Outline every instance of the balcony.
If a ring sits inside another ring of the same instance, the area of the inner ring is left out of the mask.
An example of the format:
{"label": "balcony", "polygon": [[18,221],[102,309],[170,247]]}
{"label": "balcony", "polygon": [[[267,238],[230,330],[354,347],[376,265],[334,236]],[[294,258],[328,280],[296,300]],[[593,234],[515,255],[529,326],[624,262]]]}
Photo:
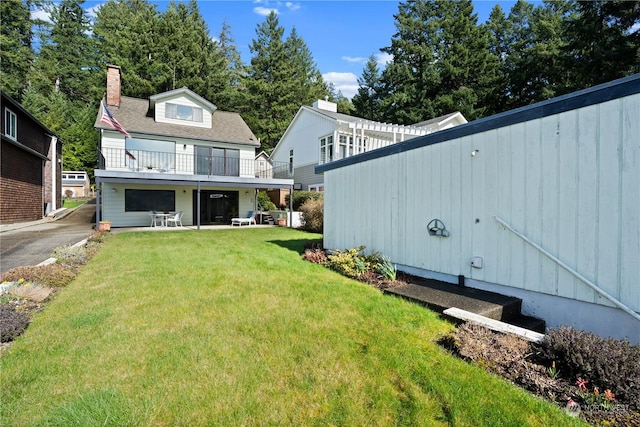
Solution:
{"label": "balcony", "polygon": [[127,150],[119,148],[105,148],[98,152],[98,169],[113,171],[170,174],[216,176],[228,176],[262,178],[291,179],[288,162],[274,162],[258,169],[255,159],[243,159],[231,156],[221,157],[140,150]]}

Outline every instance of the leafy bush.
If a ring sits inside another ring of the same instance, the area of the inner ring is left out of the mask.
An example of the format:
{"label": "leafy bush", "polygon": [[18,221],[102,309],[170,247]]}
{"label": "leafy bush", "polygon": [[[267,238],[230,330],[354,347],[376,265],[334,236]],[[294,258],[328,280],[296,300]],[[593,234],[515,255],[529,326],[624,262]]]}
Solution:
{"label": "leafy bush", "polygon": [[257,194],[258,209],[262,211],[267,211],[276,210],[276,206],[271,200],[267,193],[263,191],[259,191]]}
{"label": "leafy bush", "polygon": [[302,221],[303,223],[302,228],[307,231],[318,233],[323,233],[323,218],[324,204],[323,197],[319,199],[308,199],[299,209],[302,213]]}
{"label": "leafy bush", "polygon": [[25,266],[12,269],[2,275],[1,278],[3,282],[17,282],[21,280],[45,286],[56,287],[62,287],[67,285],[74,279],[76,274],[71,270],[59,264],[50,264],[39,266]]}
{"label": "leafy bush", "polygon": [[327,257],[325,251],[321,249],[306,249],[303,255],[303,259],[309,261],[313,263],[324,265],[327,263]]}
{"label": "leafy bush", "polygon": [[581,378],[587,379],[593,386],[597,386],[601,390],[610,389],[615,395],[617,399],[625,401],[636,408],[640,408],[640,345],[632,346],[628,341],[602,338],[590,332],[581,331],[565,326],[549,330],[539,348],[539,357],[548,363],[555,362],[556,367],[567,377],[574,379]]}
{"label": "leafy bush", "polygon": [[350,249],[344,252],[338,250],[332,251],[328,258],[327,266],[331,269],[345,276],[353,278],[357,278],[367,270],[367,261],[362,253],[365,249],[364,245],[359,247]]}
{"label": "leafy bush", "polygon": [[388,257],[382,257],[382,262],[377,265],[377,271],[385,278],[392,281],[396,280],[397,269],[396,268]]}
{"label": "leafy bush", "polygon": [[[300,207],[309,200],[316,200],[323,199],[323,192],[307,191],[295,191],[293,194],[293,210],[296,211],[300,210]],[[285,201],[288,208],[289,205],[290,195],[285,195]]]}
{"label": "leafy bush", "polygon": [[22,333],[27,327],[29,323],[29,319],[27,315],[16,311],[13,306],[6,304],[2,304],[0,307],[0,342],[4,343],[7,342],[12,341]]}

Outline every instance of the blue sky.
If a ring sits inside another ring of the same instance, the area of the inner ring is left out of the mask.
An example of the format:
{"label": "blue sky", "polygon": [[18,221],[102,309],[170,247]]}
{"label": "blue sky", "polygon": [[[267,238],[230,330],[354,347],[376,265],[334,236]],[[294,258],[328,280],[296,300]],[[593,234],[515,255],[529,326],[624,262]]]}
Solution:
{"label": "blue sky", "polygon": [[[276,11],[280,24],[285,30],[284,38],[288,36],[293,26],[305,41],[311,52],[317,65],[325,80],[334,84],[346,97],[350,98],[357,92],[357,78],[361,76],[364,65],[371,54],[376,55],[383,69],[387,59],[379,49],[388,46],[395,31],[393,14],[397,13],[399,1],[385,0],[358,0],[348,1],[330,0],[320,1],[300,0],[296,1],[250,0],[225,1],[219,0],[198,0],[201,13],[205,19],[212,37],[218,36],[225,20],[231,27],[231,33],[245,63],[249,63],[251,56],[249,46],[256,35],[256,27],[265,20],[270,11]],[[515,1],[495,0],[473,0],[474,6],[480,22],[484,22],[488,17],[492,8],[499,3],[507,15]],[[90,11],[105,1],[89,0],[84,3],[85,8]],[[158,10],[164,10],[169,1],[149,1],[158,5]]]}

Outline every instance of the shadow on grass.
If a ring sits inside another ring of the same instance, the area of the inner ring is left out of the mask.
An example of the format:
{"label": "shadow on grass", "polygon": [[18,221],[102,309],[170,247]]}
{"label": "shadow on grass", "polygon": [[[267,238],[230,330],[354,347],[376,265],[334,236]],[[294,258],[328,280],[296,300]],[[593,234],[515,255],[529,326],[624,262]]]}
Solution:
{"label": "shadow on grass", "polygon": [[297,239],[295,240],[272,240],[268,241],[268,242],[279,246],[295,252],[299,254],[303,254],[306,249],[322,249],[322,239]]}

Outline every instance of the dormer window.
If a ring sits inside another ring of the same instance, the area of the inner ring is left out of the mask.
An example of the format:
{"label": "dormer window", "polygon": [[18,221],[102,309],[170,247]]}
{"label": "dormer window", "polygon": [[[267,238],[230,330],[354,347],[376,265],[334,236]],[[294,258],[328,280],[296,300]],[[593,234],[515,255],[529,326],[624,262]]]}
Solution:
{"label": "dormer window", "polygon": [[173,119],[189,121],[201,123],[203,122],[203,109],[199,107],[195,107],[177,104],[170,103],[166,103],[165,116],[166,118]]}

